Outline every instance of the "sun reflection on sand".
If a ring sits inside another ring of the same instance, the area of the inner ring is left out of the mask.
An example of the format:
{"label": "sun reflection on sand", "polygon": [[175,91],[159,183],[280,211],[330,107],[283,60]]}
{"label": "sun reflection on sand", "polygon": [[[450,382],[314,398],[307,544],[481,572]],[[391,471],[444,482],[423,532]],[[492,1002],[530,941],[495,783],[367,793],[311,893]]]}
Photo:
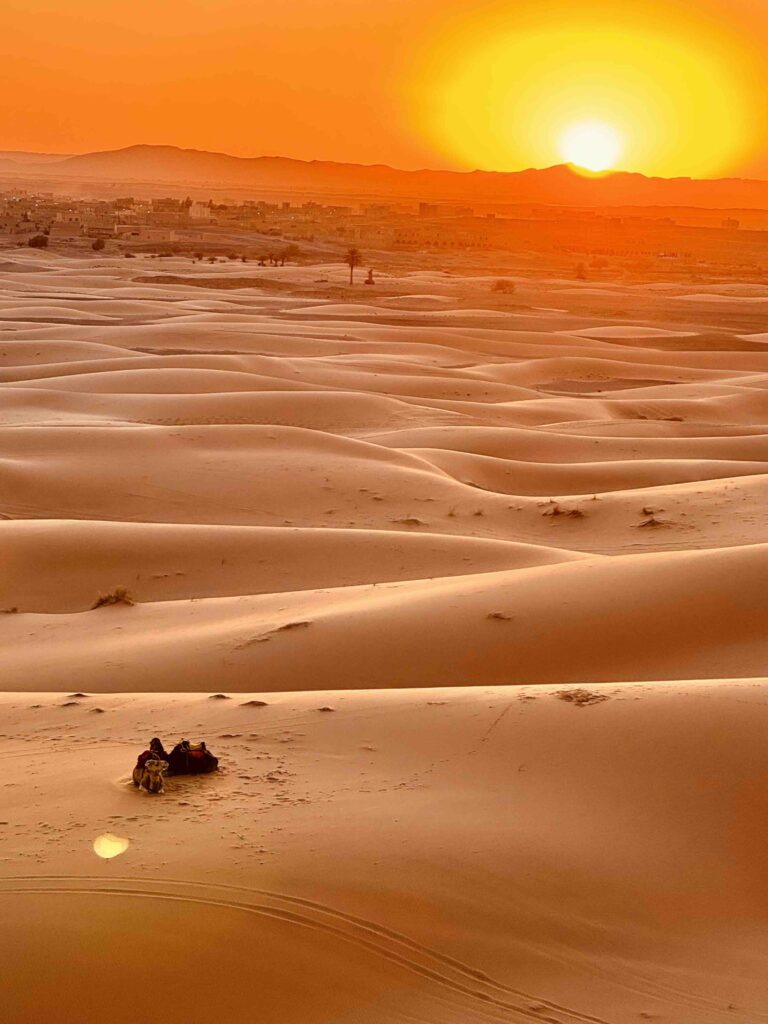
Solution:
{"label": "sun reflection on sand", "polygon": [[130,844],[130,840],[115,835],[111,833],[105,833],[98,836],[93,843],[93,849],[96,855],[103,859],[112,859],[124,853],[128,848]]}

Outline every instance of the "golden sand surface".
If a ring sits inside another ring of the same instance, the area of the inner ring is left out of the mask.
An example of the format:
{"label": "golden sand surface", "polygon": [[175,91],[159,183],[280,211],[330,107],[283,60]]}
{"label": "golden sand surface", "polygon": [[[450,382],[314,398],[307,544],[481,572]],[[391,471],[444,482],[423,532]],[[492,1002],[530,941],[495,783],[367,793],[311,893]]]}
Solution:
{"label": "golden sand surface", "polygon": [[[0,1017],[12,1024],[123,1024],[193,1015],[242,1024],[453,1024],[547,1021],[551,1024],[757,1024],[768,1019],[765,846],[768,625],[768,351],[764,326],[768,289],[522,279],[502,303],[488,278],[417,269],[344,291],[344,266],[252,268],[246,287],[222,287],[247,273],[243,266],[12,251],[0,258],[0,753],[4,796],[0,805]],[[151,736],[205,738],[222,767],[208,778],[168,778],[162,797],[132,787],[131,766]]]}

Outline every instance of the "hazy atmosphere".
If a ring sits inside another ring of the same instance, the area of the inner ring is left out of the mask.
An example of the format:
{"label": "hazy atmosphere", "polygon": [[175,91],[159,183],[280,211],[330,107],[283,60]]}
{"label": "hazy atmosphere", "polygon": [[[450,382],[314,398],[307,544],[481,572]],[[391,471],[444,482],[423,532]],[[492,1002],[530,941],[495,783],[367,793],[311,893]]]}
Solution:
{"label": "hazy atmosphere", "polygon": [[663,176],[768,175],[765,141],[768,74],[763,57],[768,41],[768,11],[761,0],[681,0],[677,2],[584,0],[578,4],[557,0],[470,4],[453,0],[397,0],[363,5],[357,0],[289,0],[281,4],[232,0],[166,0],[161,4],[140,0],[6,0],[0,12],[3,58],[0,70],[0,120],[6,149],[76,153],[150,142],[254,156],[265,154],[411,167],[512,170],[564,162],[563,136],[571,122],[607,122],[619,137],[619,167]]}

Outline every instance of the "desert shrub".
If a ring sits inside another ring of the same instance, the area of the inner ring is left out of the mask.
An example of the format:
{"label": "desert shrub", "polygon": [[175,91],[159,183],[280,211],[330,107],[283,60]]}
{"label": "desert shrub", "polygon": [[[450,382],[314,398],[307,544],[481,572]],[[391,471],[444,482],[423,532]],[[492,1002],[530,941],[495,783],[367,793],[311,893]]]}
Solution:
{"label": "desert shrub", "polygon": [[492,291],[504,294],[514,294],[516,286],[515,282],[507,279],[497,279],[492,286]]}
{"label": "desert shrub", "polygon": [[132,259],[136,258],[134,253],[128,252],[124,253],[124,258],[128,259]]}
{"label": "desert shrub", "polygon": [[97,252],[104,250],[106,245],[104,238],[96,238],[92,244],[92,249]]}
{"label": "desert shrub", "polygon": [[555,694],[556,698],[580,707],[598,703],[609,699],[608,694],[598,693],[581,688],[579,689],[557,691]]}
{"label": "desert shrub", "polygon": [[131,606],[135,604],[134,599],[126,587],[118,586],[108,593],[100,595],[92,606],[92,610],[105,606],[121,604]]}
{"label": "desert shrub", "polygon": [[31,237],[28,242],[28,246],[34,248],[44,248],[48,246],[48,242],[49,240],[47,236],[42,234]]}

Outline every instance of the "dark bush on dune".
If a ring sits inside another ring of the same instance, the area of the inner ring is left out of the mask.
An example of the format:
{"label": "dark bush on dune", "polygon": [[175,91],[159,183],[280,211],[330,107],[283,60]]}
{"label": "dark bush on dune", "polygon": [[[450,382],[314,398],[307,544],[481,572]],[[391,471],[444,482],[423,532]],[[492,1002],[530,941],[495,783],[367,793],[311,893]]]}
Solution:
{"label": "dark bush on dune", "polygon": [[128,590],[124,587],[117,587],[108,593],[100,595],[92,606],[92,610],[105,606],[122,604],[130,606],[135,604],[134,599]]}
{"label": "dark bush on dune", "polygon": [[516,286],[514,281],[503,279],[498,279],[493,283],[492,291],[503,294],[514,294]]}

